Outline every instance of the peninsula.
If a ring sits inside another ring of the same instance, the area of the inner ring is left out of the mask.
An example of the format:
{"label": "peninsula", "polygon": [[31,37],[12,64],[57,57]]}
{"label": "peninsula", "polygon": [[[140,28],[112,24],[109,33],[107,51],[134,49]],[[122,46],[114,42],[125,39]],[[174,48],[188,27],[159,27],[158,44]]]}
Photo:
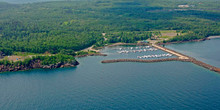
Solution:
{"label": "peninsula", "polygon": [[32,56],[31,58],[27,58],[22,61],[15,61],[15,62],[7,60],[1,60],[0,63],[0,73],[3,72],[21,71],[35,69],[41,69],[39,68],[48,69],[59,68],[70,67],[74,67],[78,65],[79,64],[78,60],[77,62],[73,56],[63,55],[54,55],[52,56]]}

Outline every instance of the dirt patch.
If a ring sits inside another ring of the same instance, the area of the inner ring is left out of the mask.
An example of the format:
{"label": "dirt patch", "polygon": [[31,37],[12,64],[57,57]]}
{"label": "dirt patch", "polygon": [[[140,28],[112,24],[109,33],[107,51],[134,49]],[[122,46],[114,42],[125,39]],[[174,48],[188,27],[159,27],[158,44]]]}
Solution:
{"label": "dirt patch", "polygon": [[164,36],[173,37],[177,36],[177,33],[171,32],[173,33],[162,33],[162,38]]}
{"label": "dirt patch", "polygon": [[85,52],[90,51],[100,52],[100,50],[97,50],[93,48],[94,46],[95,45],[92,46],[87,48],[82,51],[87,51]]}
{"label": "dirt patch", "polygon": [[16,56],[12,55],[14,56],[7,56],[7,59],[10,61],[16,62],[17,61],[22,61],[26,58],[28,57],[20,56]]}

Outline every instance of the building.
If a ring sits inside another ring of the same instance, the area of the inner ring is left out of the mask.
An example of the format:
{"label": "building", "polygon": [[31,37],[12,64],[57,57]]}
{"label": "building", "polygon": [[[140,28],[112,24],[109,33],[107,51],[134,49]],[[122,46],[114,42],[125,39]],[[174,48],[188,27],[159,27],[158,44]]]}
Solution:
{"label": "building", "polygon": [[189,5],[178,5],[179,8],[189,8]]}
{"label": "building", "polygon": [[102,33],[103,36],[106,36],[106,33]]}

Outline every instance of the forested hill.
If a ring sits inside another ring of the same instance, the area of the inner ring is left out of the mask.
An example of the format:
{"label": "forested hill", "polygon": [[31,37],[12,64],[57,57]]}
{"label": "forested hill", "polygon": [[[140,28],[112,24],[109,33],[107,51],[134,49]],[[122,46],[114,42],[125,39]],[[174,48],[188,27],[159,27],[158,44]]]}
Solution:
{"label": "forested hill", "polygon": [[16,4],[21,4],[34,3],[44,2],[55,1],[91,1],[89,0],[0,0],[0,2],[4,2]]}
{"label": "forested hill", "polygon": [[[184,36],[177,37],[172,40],[187,40],[201,38],[211,35],[216,35],[220,34],[220,1],[214,0],[158,0],[89,0],[81,1],[62,1],[25,4],[11,4],[0,2],[0,50],[9,51],[29,52],[38,53],[50,52],[51,53],[57,53],[64,49],[78,51],[94,44],[99,45],[103,45],[104,43],[123,42],[134,42],[138,40],[146,39],[151,36],[149,31],[162,30],[177,30],[186,33]],[[107,33],[108,40],[105,42],[102,33]],[[179,7],[181,5],[186,5],[190,7],[185,8]]]}
{"label": "forested hill", "polygon": [[[41,2],[54,1],[62,1],[60,0],[0,0],[0,2],[4,2],[18,4],[31,3]],[[64,1],[65,0],[63,0],[63,1]]]}

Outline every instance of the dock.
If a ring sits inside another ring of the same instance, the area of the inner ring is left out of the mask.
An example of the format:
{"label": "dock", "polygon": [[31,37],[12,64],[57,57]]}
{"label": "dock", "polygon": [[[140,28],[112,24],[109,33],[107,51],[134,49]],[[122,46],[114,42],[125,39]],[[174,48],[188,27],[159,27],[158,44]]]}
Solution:
{"label": "dock", "polygon": [[187,56],[174,51],[160,46],[155,44],[152,44],[152,46],[156,48],[166,52],[174,55],[178,57],[180,58],[178,59],[189,59]]}

